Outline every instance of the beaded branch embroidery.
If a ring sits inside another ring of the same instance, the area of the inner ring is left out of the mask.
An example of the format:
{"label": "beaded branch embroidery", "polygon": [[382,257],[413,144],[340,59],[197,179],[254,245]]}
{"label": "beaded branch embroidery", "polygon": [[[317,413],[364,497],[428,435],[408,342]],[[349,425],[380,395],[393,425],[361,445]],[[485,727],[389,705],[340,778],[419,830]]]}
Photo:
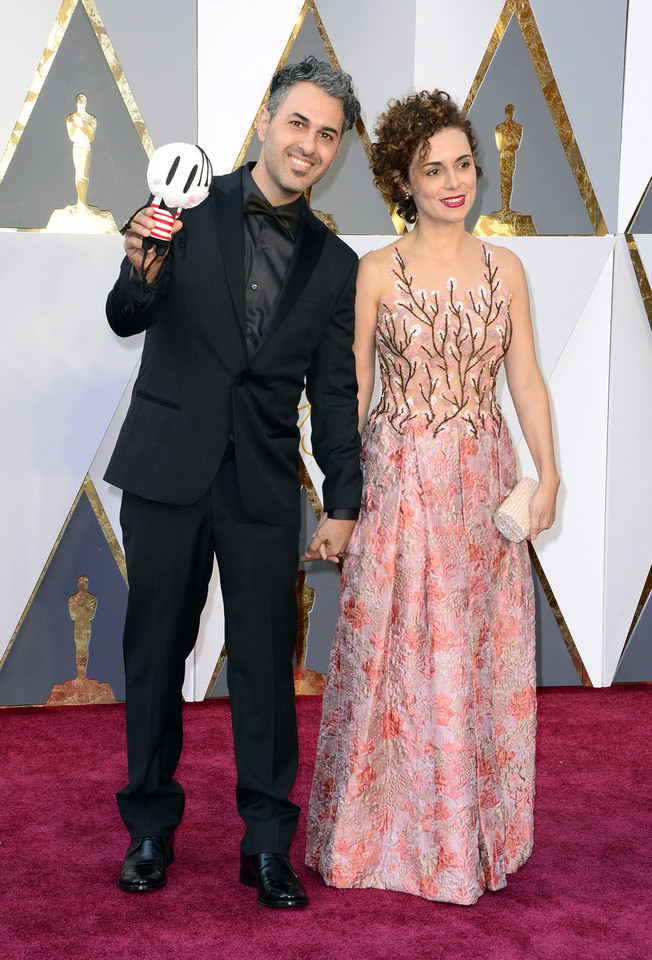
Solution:
{"label": "beaded branch embroidery", "polygon": [[495,379],[511,341],[512,325],[509,307],[510,299],[498,276],[499,268],[492,265],[491,254],[483,244],[483,283],[479,284],[475,295],[469,288],[464,300],[455,297],[457,282],[455,278],[448,278],[446,299],[438,292],[415,289],[415,277],[408,274],[406,262],[396,247],[393,255],[394,309],[383,300],[379,314],[376,336],[383,389],[382,398],[375,412],[399,429],[409,420],[424,418],[436,431],[455,418],[461,418],[474,436],[492,420],[500,431],[502,415],[495,396]]}

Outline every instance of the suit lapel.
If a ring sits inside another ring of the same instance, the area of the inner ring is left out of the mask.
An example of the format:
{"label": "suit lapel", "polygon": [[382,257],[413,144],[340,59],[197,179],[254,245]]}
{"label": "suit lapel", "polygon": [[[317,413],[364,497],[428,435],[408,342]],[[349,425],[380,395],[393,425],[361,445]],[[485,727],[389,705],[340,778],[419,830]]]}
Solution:
{"label": "suit lapel", "polygon": [[213,207],[219,244],[225,264],[227,280],[231,296],[242,331],[246,332],[244,260],[244,231],[242,207],[242,177],[236,173],[232,176],[233,184],[230,190],[213,194]]}
{"label": "suit lapel", "polygon": [[309,213],[307,205],[302,210],[297,230],[297,235],[290,265],[272,316],[266,327],[259,349],[278,328],[289,311],[301,294],[312,274],[319,260],[326,237],[326,228]]}

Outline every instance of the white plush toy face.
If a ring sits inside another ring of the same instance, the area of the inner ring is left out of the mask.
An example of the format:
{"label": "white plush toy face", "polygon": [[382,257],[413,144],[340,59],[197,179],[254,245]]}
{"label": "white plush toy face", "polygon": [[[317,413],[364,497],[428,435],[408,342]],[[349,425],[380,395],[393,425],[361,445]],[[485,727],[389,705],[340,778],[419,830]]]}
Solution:
{"label": "white plush toy face", "polygon": [[209,192],[212,176],[212,169],[209,159],[201,148],[192,144],[180,143],[169,143],[157,149],[150,159],[147,174],[148,187],[154,196],[162,199],[167,207],[172,209],[177,208],[187,209],[196,206],[204,200]]}

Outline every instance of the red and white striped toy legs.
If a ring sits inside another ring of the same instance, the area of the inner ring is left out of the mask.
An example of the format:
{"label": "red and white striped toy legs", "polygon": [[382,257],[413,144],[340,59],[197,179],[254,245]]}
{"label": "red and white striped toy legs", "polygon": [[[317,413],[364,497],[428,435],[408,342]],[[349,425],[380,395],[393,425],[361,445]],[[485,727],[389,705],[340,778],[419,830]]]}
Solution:
{"label": "red and white striped toy legs", "polygon": [[165,243],[170,243],[172,227],[180,212],[180,208],[177,208],[176,214],[173,214],[164,204],[160,197],[156,197],[152,203],[152,216],[155,222],[155,226],[151,229],[151,239]]}

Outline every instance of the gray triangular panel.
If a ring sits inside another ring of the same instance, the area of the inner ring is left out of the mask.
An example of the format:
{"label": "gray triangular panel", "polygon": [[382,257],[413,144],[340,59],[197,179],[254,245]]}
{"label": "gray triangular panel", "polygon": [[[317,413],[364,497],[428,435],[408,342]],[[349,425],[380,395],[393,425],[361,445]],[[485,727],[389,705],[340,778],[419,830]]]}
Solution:
{"label": "gray triangular panel", "polygon": [[652,593],[648,598],[620,660],[613,682],[652,682]]}
{"label": "gray triangular panel", "polygon": [[[323,213],[333,215],[339,233],[344,235],[395,234],[395,230],[389,212],[380,192],[374,186],[367,155],[355,128],[345,134],[341,148],[331,168],[322,180],[315,185],[311,194],[311,206]],[[311,54],[323,61],[328,61],[329,57],[311,11],[308,10],[298,34],[287,58],[286,64],[296,63]],[[255,134],[245,156],[245,162],[257,160],[260,150],[259,139]]]}
{"label": "gray triangular panel", "polygon": [[97,118],[97,130],[91,145],[88,203],[113,213],[116,223],[120,224],[148,199],[146,175],[148,158],[83,5],[79,3],[75,9],[0,187],[0,228],[45,228],[54,209],[75,203],[77,199],[71,142],[68,137],[66,118],[76,110],[76,95],[83,92],[87,97],[87,111]]}
{"label": "gray triangular panel", "polygon": [[122,635],[127,598],[127,588],[88,499],[84,492],[79,500],[22,623],[0,672],[0,705],[45,704],[54,685],[63,683],[76,677],[74,625],[69,612],[68,598],[77,591],[78,576],[88,576],[88,591],[97,596],[97,604],[91,624],[87,677],[109,685],[117,701],[124,699],[125,686],[122,647]]}
{"label": "gray triangular panel", "polygon": [[538,235],[594,235],[594,230],[542,90],[516,17],[512,17],[469,111],[469,116],[480,144],[480,161],[484,176],[479,180],[476,201],[467,219],[467,226],[472,229],[481,213],[486,215],[501,208],[499,154],[495,142],[495,127],[505,120],[505,107],[509,104],[515,105],[514,120],[522,126],[522,137],[516,156],[511,209],[532,217]]}
{"label": "gray triangular panel", "polygon": [[557,686],[582,685],[552,610],[536,572],[533,567],[532,571],[535,591],[536,615],[536,641],[537,685],[542,686]]}
{"label": "gray triangular panel", "polygon": [[[307,563],[303,563],[299,566],[306,571],[306,586],[314,590],[314,599],[309,618],[309,625],[306,643],[305,668],[323,674],[328,672],[329,659],[339,607],[340,585],[341,578],[339,568],[333,562],[317,560]],[[302,555],[309,542],[316,525],[315,514],[304,490],[302,490],[302,526],[300,548]]]}
{"label": "gray triangular panel", "polygon": [[227,681],[227,658],[225,658],[219,673],[213,686],[208,695],[208,698],[220,698],[229,697],[229,693]]}
{"label": "gray triangular panel", "polygon": [[389,212],[380,192],[374,187],[367,156],[355,129],[345,134],[343,143],[335,162],[324,178],[314,186],[311,196],[311,207],[334,216],[339,233],[343,235],[383,235],[396,233]]}
{"label": "gray triangular panel", "polygon": [[652,234],[652,179],[647,188],[642,202],[638,209],[631,225],[628,229],[628,233],[637,234]]}
{"label": "gray triangular panel", "polygon": [[[531,0],[531,7],[553,71],[610,234],[617,232],[618,197],[624,75],[624,63],[628,0],[611,0],[598,6],[594,0]],[[590,31],[591,43],[575,42],[575,38],[586,37]]]}

